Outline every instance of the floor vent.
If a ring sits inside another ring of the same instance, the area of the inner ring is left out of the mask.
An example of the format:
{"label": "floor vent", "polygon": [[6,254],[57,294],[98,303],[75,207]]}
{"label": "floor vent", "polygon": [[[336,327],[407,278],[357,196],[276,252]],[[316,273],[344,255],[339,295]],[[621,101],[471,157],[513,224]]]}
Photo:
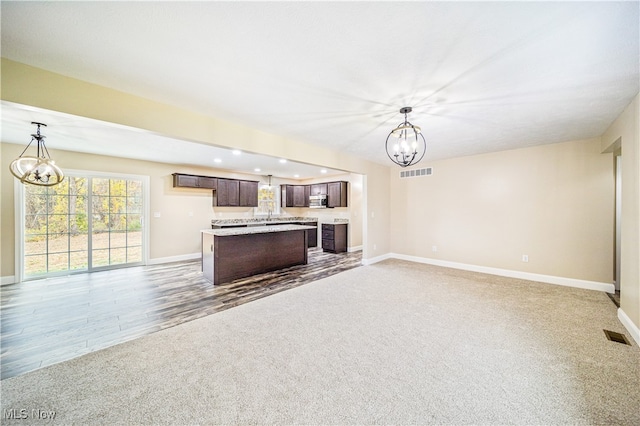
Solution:
{"label": "floor vent", "polygon": [[428,168],[410,170],[402,171],[400,173],[400,178],[419,177],[432,175],[433,173],[432,167],[428,167]]}
{"label": "floor vent", "polygon": [[623,334],[608,330],[603,330],[608,340],[619,343],[630,345],[629,341],[627,339],[624,334]]}

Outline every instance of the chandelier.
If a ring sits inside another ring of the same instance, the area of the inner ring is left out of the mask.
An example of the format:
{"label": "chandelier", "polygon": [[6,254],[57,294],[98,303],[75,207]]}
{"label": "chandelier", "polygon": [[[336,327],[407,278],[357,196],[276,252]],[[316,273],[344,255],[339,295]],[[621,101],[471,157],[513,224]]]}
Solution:
{"label": "chandelier", "polygon": [[[10,172],[24,184],[31,184],[41,186],[53,186],[62,182],[64,178],[64,174],[51,158],[44,142],[45,136],[41,135],[40,130],[40,126],[47,126],[42,123],[32,122],[31,124],[37,125],[37,129],[36,133],[31,135],[32,139],[20,156],[13,161],[10,165]],[[23,155],[35,140],[37,143],[37,153],[36,157]]]}
{"label": "chandelier", "polygon": [[400,113],[405,115],[404,122],[400,124],[394,129],[389,134],[386,141],[386,150],[387,154],[392,161],[402,167],[406,167],[419,162],[425,154],[426,150],[426,142],[424,137],[421,132],[421,128],[412,124],[407,121],[407,114],[412,111],[412,107],[404,107],[400,109]]}

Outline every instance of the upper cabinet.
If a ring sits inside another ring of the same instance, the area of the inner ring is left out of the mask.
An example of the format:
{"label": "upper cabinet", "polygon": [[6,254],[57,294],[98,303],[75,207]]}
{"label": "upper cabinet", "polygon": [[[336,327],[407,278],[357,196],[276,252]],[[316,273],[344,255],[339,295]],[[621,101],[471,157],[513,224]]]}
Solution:
{"label": "upper cabinet", "polygon": [[327,184],[327,208],[340,207],[348,207],[347,198],[347,181],[340,181],[338,182],[331,182]]}
{"label": "upper cabinet", "polygon": [[219,178],[215,177],[173,173],[173,186],[185,188],[201,188],[214,190],[214,196],[213,207],[258,207],[258,191],[259,181],[253,181]]}
{"label": "upper cabinet", "polygon": [[215,197],[214,198],[214,207],[235,207],[239,206],[239,181],[231,179],[218,179],[218,185]]}
{"label": "upper cabinet", "polygon": [[239,183],[239,207],[258,207],[258,189],[259,183],[256,181],[248,181],[241,180]]}
{"label": "upper cabinet", "polygon": [[310,195],[326,195],[328,194],[328,190],[327,183],[321,183],[317,184],[314,184],[310,185]]}
{"label": "upper cabinet", "polygon": [[173,173],[173,186],[176,187],[202,188],[209,189],[217,189],[217,178],[214,177],[202,176],[185,174]]}
{"label": "upper cabinet", "polygon": [[214,207],[258,207],[258,181],[250,181],[218,178],[218,185],[214,203]]}
{"label": "upper cabinet", "polygon": [[321,183],[309,185],[281,185],[281,207],[309,207],[309,197],[313,195],[327,195],[327,208],[342,207],[348,207],[348,182],[344,181]]}
{"label": "upper cabinet", "polygon": [[308,207],[309,203],[310,187],[307,185],[281,185],[282,196],[281,197],[281,207]]}

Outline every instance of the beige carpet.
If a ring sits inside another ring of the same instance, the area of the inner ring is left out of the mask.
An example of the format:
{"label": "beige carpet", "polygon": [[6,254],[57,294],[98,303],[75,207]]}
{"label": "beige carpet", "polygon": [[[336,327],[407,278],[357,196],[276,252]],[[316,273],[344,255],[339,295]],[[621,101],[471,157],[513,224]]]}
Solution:
{"label": "beige carpet", "polygon": [[640,348],[607,341],[602,329],[625,332],[616,317],[616,308],[604,293],[523,281],[399,261],[387,261],[370,266],[361,267],[123,344],[2,381],[2,424],[47,424],[33,417],[40,411],[55,411],[54,423],[65,424],[505,424],[640,424]]}

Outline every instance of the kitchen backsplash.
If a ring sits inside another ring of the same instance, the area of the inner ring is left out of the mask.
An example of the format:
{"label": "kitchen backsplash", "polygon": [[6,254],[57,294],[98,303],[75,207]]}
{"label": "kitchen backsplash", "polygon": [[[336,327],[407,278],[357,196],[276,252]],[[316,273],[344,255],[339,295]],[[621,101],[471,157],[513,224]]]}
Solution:
{"label": "kitchen backsplash", "polygon": [[[350,212],[348,208],[325,209],[291,208],[280,208],[280,214],[271,216],[275,217],[317,217],[320,222],[331,222],[337,219],[349,221],[350,216]],[[254,215],[254,208],[218,208],[220,209],[213,208],[214,216],[211,218],[216,220],[229,219],[241,219],[264,218],[264,215]]]}

